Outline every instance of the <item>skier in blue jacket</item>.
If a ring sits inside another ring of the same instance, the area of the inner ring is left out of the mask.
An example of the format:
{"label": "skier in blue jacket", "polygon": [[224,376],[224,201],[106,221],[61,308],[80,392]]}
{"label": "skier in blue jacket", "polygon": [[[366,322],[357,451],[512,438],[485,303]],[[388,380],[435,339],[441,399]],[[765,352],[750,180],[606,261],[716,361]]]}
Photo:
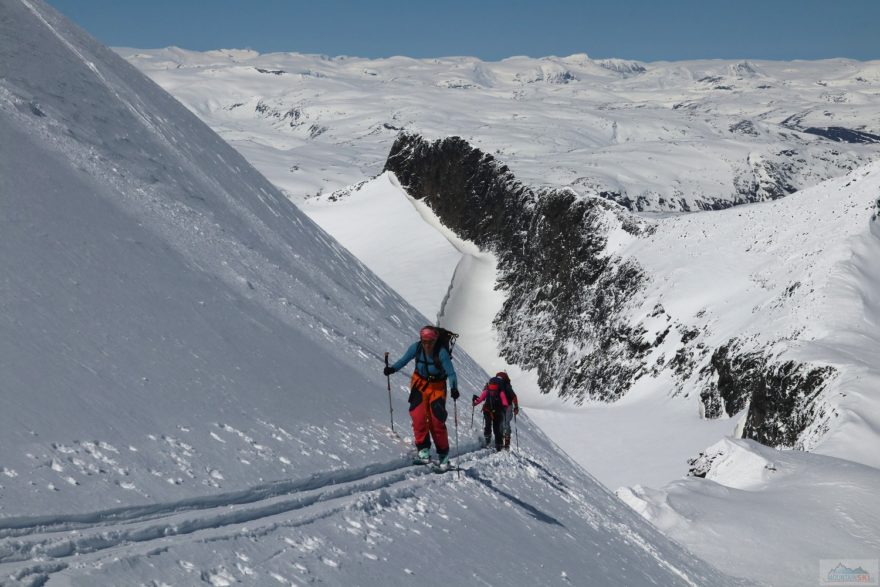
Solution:
{"label": "skier in blue jacket", "polygon": [[440,467],[448,466],[449,443],[447,430],[445,422],[447,418],[446,402],[447,380],[449,384],[453,400],[457,400],[460,395],[457,386],[457,377],[448,351],[441,345],[437,345],[438,330],[430,325],[420,330],[420,340],[412,344],[400,359],[383,371],[386,376],[394,374],[415,358],[416,364],[411,378],[410,405],[409,411],[412,421],[416,447],[419,452],[419,459],[424,462],[429,461],[432,436],[436,447]]}

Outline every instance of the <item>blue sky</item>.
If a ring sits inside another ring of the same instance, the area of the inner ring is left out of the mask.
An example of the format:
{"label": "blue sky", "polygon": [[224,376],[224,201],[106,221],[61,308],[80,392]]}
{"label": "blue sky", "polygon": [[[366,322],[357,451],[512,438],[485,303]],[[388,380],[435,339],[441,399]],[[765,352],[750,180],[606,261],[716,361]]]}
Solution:
{"label": "blue sky", "polygon": [[708,58],[805,59],[844,57],[867,60],[880,58],[880,0],[598,0],[594,1],[552,0],[531,1],[517,0],[358,0],[48,0],[49,3],[107,45],[146,48],[174,45],[189,49],[248,48],[263,52],[285,51],[369,57],[404,55],[418,58],[463,55],[495,60],[514,55],[542,56],[586,53],[592,57],[617,57],[647,61]]}

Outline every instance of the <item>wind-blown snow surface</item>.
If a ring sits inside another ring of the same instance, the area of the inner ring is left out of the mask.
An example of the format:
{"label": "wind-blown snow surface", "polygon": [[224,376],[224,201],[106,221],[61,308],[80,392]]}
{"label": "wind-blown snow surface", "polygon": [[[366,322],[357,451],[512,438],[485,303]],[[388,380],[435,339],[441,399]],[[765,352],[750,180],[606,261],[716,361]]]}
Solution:
{"label": "wind-blown snow surface", "polygon": [[508,164],[519,180],[531,185],[568,186],[582,194],[603,194],[638,210],[674,210],[724,207],[731,203],[771,199],[840,175],[880,153],[880,63],[839,59],[813,62],[703,61],[645,63],[590,59],[585,55],[540,58],[515,57],[488,63],[468,56],[418,60],[402,57],[374,60],[289,53],[265,54],[240,50],[197,52],[171,48],[152,50],[124,49],[117,50],[189,107],[295,200],[320,192],[330,193],[379,173],[396,136],[402,129],[431,139],[457,135]]}
{"label": "wind-blown snow surface", "polygon": [[880,508],[876,497],[880,482],[880,470],[848,461],[796,451],[777,451],[751,441],[724,440],[707,449],[705,459],[712,464],[702,471],[706,478],[690,477],[670,484],[661,490],[636,487],[618,492],[624,500],[671,536],[723,569],[742,571],[748,565],[748,575],[771,585],[818,585],[820,561],[838,558],[876,559],[880,548]]}
{"label": "wind-blown snow surface", "polygon": [[[1,0],[0,5],[0,200],[4,212],[0,221],[0,357],[0,394],[0,583],[14,585],[326,584],[470,584],[732,585],[736,583],[666,539],[559,452],[526,418],[519,421],[520,452],[490,455],[478,450],[462,412],[458,413],[462,473],[436,476],[408,466],[408,442],[389,433],[381,351],[401,352],[424,318],[307,218],[229,146],[151,81],[37,0]],[[486,375],[461,351],[456,359],[463,387],[478,386]],[[398,431],[405,427],[405,378],[396,376],[393,397]],[[494,543],[496,565],[486,565],[485,549]]]}

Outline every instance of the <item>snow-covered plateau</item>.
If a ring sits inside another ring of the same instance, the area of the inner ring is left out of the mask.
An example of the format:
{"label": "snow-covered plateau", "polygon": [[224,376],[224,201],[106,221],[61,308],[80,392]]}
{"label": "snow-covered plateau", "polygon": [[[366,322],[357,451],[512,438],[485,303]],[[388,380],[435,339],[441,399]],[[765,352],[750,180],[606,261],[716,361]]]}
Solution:
{"label": "snow-covered plateau", "polygon": [[644,63],[590,58],[585,54],[541,58],[513,57],[493,63],[470,57],[370,59],[289,53],[262,54],[244,50],[193,51],[168,49],[116,49],[196,113],[295,201],[317,193],[331,193],[379,173],[398,132],[405,131],[431,139],[460,136],[477,148],[504,161],[521,181],[533,186],[568,187],[583,195],[596,194],[619,202],[633,210],[696,210],[773,199],[840,175],[873,159],[880,151],[880,63],[838,59],[819,61],[701,61]]}

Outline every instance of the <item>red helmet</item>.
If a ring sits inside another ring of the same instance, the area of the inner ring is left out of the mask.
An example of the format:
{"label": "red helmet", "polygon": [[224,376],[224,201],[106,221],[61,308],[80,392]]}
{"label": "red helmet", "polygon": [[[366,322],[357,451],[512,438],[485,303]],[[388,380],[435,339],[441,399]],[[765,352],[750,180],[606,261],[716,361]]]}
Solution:
{"label": "red helmet", "polygon": [[497,377],[501,378],[507,382],[511,381],[508,375],[505,371],[501,371],[497,373],[496,372],[496,377]]}
{"label": "red helmet", "polygon": [[420,340],[425,341],[433,341],[437,340],[438,336],[437,330],[431,326],[424,326],[420,331]]}

